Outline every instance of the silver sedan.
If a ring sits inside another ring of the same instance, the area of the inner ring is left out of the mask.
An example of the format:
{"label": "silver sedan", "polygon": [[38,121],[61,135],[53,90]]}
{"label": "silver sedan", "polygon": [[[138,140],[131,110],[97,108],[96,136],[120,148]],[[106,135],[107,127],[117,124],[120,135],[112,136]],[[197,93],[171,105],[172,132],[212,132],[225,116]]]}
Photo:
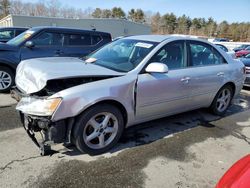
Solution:
{"label": "silver sedan", "polygon": [[[28,134],[41,150],[41,155],[49,151],[51,142],[58,143],[63,142],[75,144],[80,151],[93,155],[99,154],[107,151],[117,143],[122,134],[124,128],[143,122],[199,108],[210,108],[213,113],[221,116],[227,110],[233,97],[239,94],[244,82],[244,65],[231,57],[219,48],[212,44],[202,40],[185,37],[150,35],[127,37],[114,41],[82,59],[66,57],[33,59],[24,61],[17,67],[16,82],[17,88],[12,90],[12,96],[19,101],[16,109],[21,113],[21,119]],[[42,132],[43,139],[40,143],[36,138],[36,132]]]}

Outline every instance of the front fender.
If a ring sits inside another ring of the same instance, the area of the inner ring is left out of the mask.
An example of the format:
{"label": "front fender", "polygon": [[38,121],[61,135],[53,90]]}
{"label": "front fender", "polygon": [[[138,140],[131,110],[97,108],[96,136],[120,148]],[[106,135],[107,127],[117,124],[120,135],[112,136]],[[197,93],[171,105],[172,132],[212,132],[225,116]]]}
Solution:
{"label": "front fender", "polygon": [[110,100],[116,101],[123,105],[127,112],[128,118],[128,124],[134,117],[134,107],[135,102],[134,98],[135,86],[137,75],[126,75],[118,77],[106,79],[81,85],[64,90],[50,97],[50,98],[59,97],[63,98],[62,102],[56,111],[53,115],[51,120],[56,121],[67,118],[77,116],[85,110],[95,104],[103,101]]}
{"label": "front fender", "polygon": [[8,67],[13,70],[16,70],[16,68],[18,64],[17,62],[12,62],[5,59],[0,58],[0,66],[3,66]]}

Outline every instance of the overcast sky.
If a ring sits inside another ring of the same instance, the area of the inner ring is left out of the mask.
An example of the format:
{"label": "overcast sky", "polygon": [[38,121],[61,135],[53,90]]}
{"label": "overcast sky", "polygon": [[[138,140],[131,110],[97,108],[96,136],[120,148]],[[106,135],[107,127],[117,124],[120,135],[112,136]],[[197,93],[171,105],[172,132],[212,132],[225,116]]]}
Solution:
{"label": "overcast sky", "polygon": [[[72,6],[72,7],[85,9],[89,7],[94,8],[98,7],[103,9],[106,8],[111,8],[115,6],[118,6],[125,10],[126,12],[132,8],[140,8],[145,11],[149,11],[156,12],[158,11],[162,14],[168,13],[172,12],[178,16],[185,14],[191,18],[198,17],[206,17],[204,18],[212,17],[219,22],[225,20],[229,22],[250,22],[250,0],[58,0],[62,6]],[[21,0],[27,2],[35,2],[40,0]]]}

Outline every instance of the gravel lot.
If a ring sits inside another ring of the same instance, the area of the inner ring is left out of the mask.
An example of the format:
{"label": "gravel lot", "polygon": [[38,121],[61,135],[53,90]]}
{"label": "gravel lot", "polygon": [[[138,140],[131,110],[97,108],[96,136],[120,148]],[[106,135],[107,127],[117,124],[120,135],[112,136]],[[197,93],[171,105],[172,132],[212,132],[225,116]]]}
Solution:
{"label": "gravel lot", "polygon": [[244,89],[239,97],[235,99],[227,114],[223,117],[214,116],[210,114],[204,109],[193,111],[170,117],[138,125],[128,129],[125,133],[118,146],[108,153],[98,156],[92,157],[86,154],[80,154],[74,147],[68,148],[64,148],[61,144],[53,147],[60,152],[41,158],[37,149],[21,127],[18,116],[15,110],[15,102],[6,94],[0,94],[0,144],[1,148],[0,157],[0,187],[95,187],[179,187],[214,187],[218,180],[233,163],[250,152],[250,89]]}

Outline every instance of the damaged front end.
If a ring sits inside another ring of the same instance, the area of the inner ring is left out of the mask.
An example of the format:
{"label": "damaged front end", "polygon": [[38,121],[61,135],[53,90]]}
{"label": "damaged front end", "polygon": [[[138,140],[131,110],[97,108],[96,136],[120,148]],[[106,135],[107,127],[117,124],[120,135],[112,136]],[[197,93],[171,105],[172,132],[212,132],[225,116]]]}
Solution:
{"label": "damaged front end", "polygon": [[[61,98],[49,98],[54,94],[65,89],[73,87],[79,85],[91,82],[109,78],[110,77],[105,77],[83,78],[73,78],[52,80],[48,80],[46,86],[41,90],[35,93],[29,94],[25,94],[18,89],[17,87],[13,87],[11,91],[11,95],[18,103],[16,108],[19,112],[23,126],[29,136],[35,144],[40,150],[41,155],[46,155],[51,153],[51,145],[58,143],[64,143],[67,145],[72,143],[71,134],[72,126],[73,128],[74,118],[68,118],[61,120],[55,122],[51,121],[53,114],[57,109],[60,105],[63,99]],[[40,134],[40,140],[38,138]]]}
{"label": "damaged front end", "polygon": [[[21,111],[20,114],[23,126],[26,131],[28,135],[35,144],[39,149],[41,155],[47,155],[51,153],[51,146],[52,144],[61,143],[70,144],[71,142],[71,130],[73,125],[74,119],[72,118],[67,119],[69,120],[62,120],[55,122],[50,121],[50,117],[41,117],[24,114]],[[40,134],[40,139],[39,137]]]}
{"label": "damaged front end", "polygon": [[26,95],[21,92],[16,87],[11,90],[11,96],[16,99],[20,103],[18,103],[16,108],[19,112],[22,124],[28,135],[35,144],[40,150],[40,155],[46,155],[51,153],[51,146],[53,143],[70,142],[70,138],[67,134],[67,128],[66,126],[68,122],[65,120],[54,122],[51,121],[51,117],[60,104],[62,100],[61,98],[55,98],[51,99],[46,97],[42,97]]}

